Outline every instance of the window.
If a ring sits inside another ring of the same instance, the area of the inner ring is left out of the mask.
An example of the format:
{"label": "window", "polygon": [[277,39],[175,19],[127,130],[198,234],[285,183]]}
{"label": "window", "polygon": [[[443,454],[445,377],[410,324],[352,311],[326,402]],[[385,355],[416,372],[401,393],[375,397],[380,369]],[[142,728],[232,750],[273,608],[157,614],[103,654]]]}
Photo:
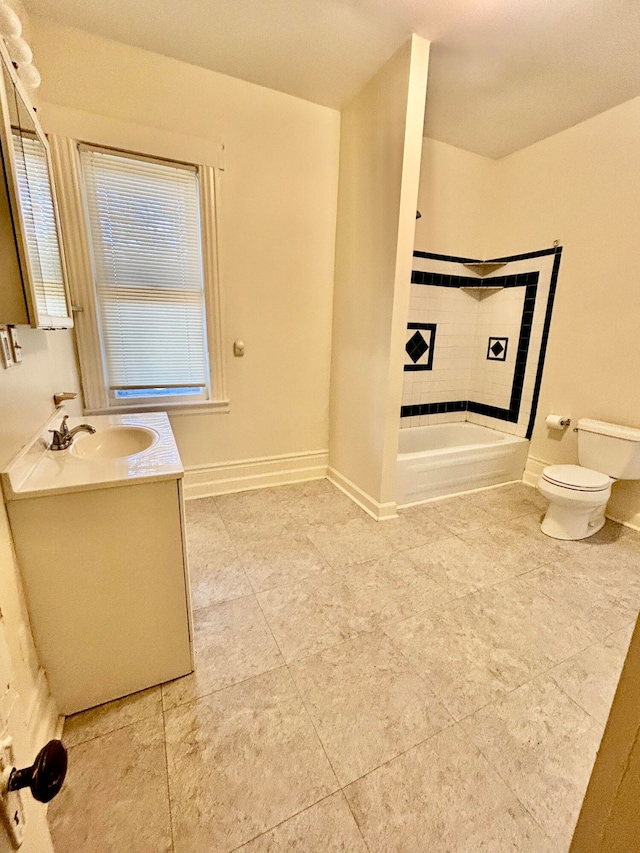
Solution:
{"label": "window", "polygon": [[59,244],[45,147],[36,135],[14,129],[12,133],[22,223],[32,281],[37,301],[43,312],[52,317],[65,317],[68,313],[65,286],[61,264]]}
{"label": "window", "polygon": [[76,324],[86,412],[138,409],[180,409],[184,407],[227,408],[222,385],[219,305],[215,243],[215,168],[149,157],[53,137],[51,143],[57,180],[66,185],[61,192],[61,216],[64,228],[72,231],[69,263],[72,297],[78,311]]}

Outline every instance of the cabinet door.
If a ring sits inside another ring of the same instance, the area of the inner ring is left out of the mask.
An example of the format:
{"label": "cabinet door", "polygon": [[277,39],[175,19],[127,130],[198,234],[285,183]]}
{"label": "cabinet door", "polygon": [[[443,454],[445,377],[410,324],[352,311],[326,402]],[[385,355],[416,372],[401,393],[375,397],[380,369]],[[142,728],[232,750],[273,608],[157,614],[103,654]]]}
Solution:
{"label": "cabinet door", "polygon": [[[60,236],[56,200],[52,181],[48,144],[33,111],[6,58],[2,52],[3,85],[1,90],[3,119],[0,131],[5,180],[12,216],[15,245],[19,266],[28,322],[36,328],[67,328],[73,325],[67,291],[64,258]],[[9,316],[0,316],[0,322],[26,322]]]}

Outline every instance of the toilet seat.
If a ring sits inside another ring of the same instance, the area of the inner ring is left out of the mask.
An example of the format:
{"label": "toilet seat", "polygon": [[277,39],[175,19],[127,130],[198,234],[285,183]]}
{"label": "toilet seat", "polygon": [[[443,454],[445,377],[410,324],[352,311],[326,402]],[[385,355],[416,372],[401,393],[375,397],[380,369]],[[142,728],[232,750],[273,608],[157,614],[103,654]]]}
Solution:
{"label": "toilet seat", "polygon": [[600,472],[577,465],[554,465],[544,468],[542,478],[551,484],[580,492],[598,492],[605,491],[611,486],[611,478],[607,475]]}

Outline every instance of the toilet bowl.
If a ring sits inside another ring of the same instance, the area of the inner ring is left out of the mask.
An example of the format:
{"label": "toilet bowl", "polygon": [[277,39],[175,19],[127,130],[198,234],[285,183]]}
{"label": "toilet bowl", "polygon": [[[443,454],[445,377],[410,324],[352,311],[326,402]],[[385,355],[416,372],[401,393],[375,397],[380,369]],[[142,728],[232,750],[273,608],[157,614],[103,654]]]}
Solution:
{"label": "toilet bowl", "polygon": [[542,531],[550,537],[566,540],[578,540],[592,535],[602,528],[605,522],[605,510],[611,494],[611,484],[621,479],[640,480],[640,429],[591,419],[580,419],[577,424],[579,465],[553,465],[545,467],[537,485],[538,489],[549,502],[549,507],[541,524]]}
{"label": "toilet bowl", "polygon": [[612,479],[608,475],[576,465],[553,465],[545,468],[538,483],[538,489],[550,504],[541,526],[542,531],[552,538],[568,540],[577,540],[593,535],[605,524],[605,509],[610,496]]}

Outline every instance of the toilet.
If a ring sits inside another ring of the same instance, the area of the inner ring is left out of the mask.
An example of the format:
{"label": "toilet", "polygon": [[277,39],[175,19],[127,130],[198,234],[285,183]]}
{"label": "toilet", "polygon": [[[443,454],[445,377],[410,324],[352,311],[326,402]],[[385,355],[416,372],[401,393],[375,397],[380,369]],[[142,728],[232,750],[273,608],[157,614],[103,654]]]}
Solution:
{"label": "toilet", "polygon": [[605,511],[611,492],[612,483],[620,479],[640,479],[640,429],[589,419],[580,419],[577,424],[579,465],[553,465],[545,467],[537,484],[538,489],[549,502],[549,506],[541,525],[542,532],[553,538],[565,540],[577,540],[591,536],[601,529],[605,522]]}

